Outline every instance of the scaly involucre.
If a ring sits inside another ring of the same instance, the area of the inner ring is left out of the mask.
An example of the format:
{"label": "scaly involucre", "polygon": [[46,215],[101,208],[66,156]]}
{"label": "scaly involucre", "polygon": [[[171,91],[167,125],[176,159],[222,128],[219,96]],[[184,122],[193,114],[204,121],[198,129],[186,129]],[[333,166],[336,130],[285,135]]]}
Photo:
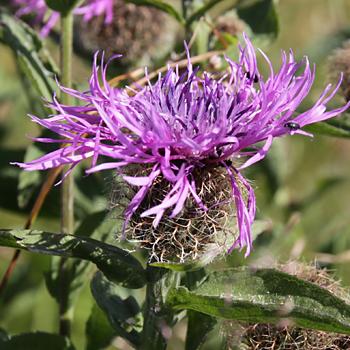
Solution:
{"label": "scaly involucre", "polygon": [[[64,106],[55,99],[51,105],[58,113],[47,119],[31,118],[37,123],[61,136],[60,140],[48,139],[37,139],[42,142],[61,142],[61,148],[40,158],[27,163],[17,164],[27,170],[43,170],[69,163],[72,168],[84,159],[91,158],[92,163],[88,173],[109,169],[117,169],[128,183],[139,188],[125,211],[124,229],[150,190],[155,179],[160,177],[171,184],[161,203],[142,212],[141,217],[152,217],[155,228],[164,217],[179,217],[186,201],[191,195],[197,206],[204,211],[208,209],[196,189],[194,172],[207,167],[225,167],[232,187],[232,196],[235,202],[238,236],[229,251],[236,247],[246,247],[246,256],[250,252],[252,244],[251,229],[255,214],[255,198],[253,189],[239,171],[265,158],[274,138],[288,134],[311,135],[301,130],[306,125],[334,117],[346,110],[349,104],[334,110],[327,111],[326,104],[332,99],[341,82],[332,90],[329,84],[314,105],[309,110],[297,115],[296,110],[311,88],[315,76],[306,57],[300,62],[295,61],[293,53],[282,53],[282,64],[278,72],[274,71],[268,58],[261,52],[271,70],[266,80],[258,71],[255,51],[249,39],[244,35],[245,46],[239,48],[239,62],[226,58],[230,68],[226,76],[216,79],[206,72],[200,74],[198,69],[193,69],[190,60],[186,69],[181,74],[178,68],[169,68],[164,76],[159,75],[157,81],[137,90],[112,88],[106,80],[106,66],[102,62],[99,68],[97,53],[94,62],[89,91],[83,93],[61,87],[64,92],[80,100],[84,106]],[[136,164],[148,170],[147,176],[130,176],[128,165]],[[104,156],[115,160],[97,165],[98,156]],[[244,160],[241,166],[235,167],[237,157]],[[98,81],[100,70],[103,84]]]}
{"label": "scaly involucre", "polygon": [[[51,10],[47,6],[44,0],[12,0],[13,5],[18,8],[16,14],[19,18],[25,15],[32,15],[35,17],[34,24],[42,26],[40,33],[41,37],[46,37],[56,24],[59,18],[59,13]],[[112,22],[113,18],[113,12],[114,0],[85,0],[82,5],[74,10],[74,15],[82,15],[85,21],[89,21],[96,16],[104,15],[106,24]]]}

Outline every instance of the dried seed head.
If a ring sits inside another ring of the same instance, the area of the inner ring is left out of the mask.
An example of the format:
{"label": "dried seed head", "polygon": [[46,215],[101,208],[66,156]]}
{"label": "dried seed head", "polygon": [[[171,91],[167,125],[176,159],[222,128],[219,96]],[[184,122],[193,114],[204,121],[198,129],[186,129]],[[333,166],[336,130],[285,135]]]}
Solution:
{"label": "dried seed head", "polygon": [[333,80],[336,81],[339,79],[339,74],[343,73],[343,80],[341,86],[341,90],[346,100],[346,101],[350,101],[350,40],[344,42],[342,47],[335,50],[328,60],[329,72],[330,75]]}
{"label": "dried seed head", "polygon": [[[238,349],[271,350],[296,350],[300,349],[315,350],[337,350],[350,349],[350,336],[296,327],[292,325],[294,324],[283,322],[287,320],[282,318],[280,324],[276,325],[263,323],[255,324],[246,324],[229,321],[223,322],[223,331],[227,340],[227,349],[234,349],[237,344],[240,344]],[[308,265],[297,262],[291,262],[277,267],[277,268],[292,275],[315,284],[326,289],[338,297],[349,302],[349,295],[339,282],[335,280],[323,269],[318,269],[312,265]]]}
{"label": "dried seed head", "polygon": [[151,7],[137,6],[135,4],[127,3],[121,0],[116,0],[114,7],[114,17],[112,23],[105,23],[104,16],[93,17],[88,23],[81,17],[77,16],[75,25],[76,39],[76,46],[85,54],[91,56],[98,50],[104,50],[108,57],[114,54],[123,54],[123,58],[118,62],[127,65],[132,63],[143,64],[149,64],[151,60],[160,57],[170,50],[175,39],[174,22],[161,11]]}
{"label": "dried seed head", "polygon": [[224,15],[221,16],[217,19],[215,28],[217,31],[227,33],[233,36],[240,34],[244,31],[245,27],[245,25],[243,21],[239,19],[236,13],[232,12],[229,12]]}
{"label": "dried seed head", "polygon": [[[211,260],[221,253],[225,253],[233,243],[237,235],[235,218],[236,210],[229,177],[225,168],[221,166],[215,167],[211,166],[198,169],[193,174],[196,184],[196,190],[203,203],[208,208],[207,212],[199,208],[192,196],[188,198],[181,213],[174,218],[170,218],[170,208],[156,229],[153,225],[153,218],[141,217],[141,213],[150,208],[160,204],[171,188],[171,184],[161,176],[157,178],[148,194],[132,218],[126,231],[128,239],[139,243],[141,247],[148,249],[150,253],[149,261],[166,262],[186,262],[200,258]],[[111,209],[122,206],[126,209],[129,199],[134,196],[136,190],[130,186],[125,190],[119,183],[112,192]],[[139,176],[143,176],[145,171],[139,170]],[[130,173],[135,174],[135,169],[130,169]]]}

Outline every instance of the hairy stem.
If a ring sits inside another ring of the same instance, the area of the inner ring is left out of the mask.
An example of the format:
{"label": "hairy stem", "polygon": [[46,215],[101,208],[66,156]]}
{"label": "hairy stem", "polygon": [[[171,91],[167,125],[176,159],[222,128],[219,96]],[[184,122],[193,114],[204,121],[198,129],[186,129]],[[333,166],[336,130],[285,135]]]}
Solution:
{"label": "hairy stem", "polygon": [[144,323],[140,350],[162,350],[166,349],[168,339],[171,335],[171,330],[174,323],[174,315],[165,305],[166,294],[171,287],[178,284],[179,275],[171,271],[164,271],[163,269],[148,267],[147,271],[149,279],[146,290],[146,296],[144,308]]}
{"label": "hairy stem", "polygon": [[[71,75],[72,69],[73,33],[73,14],[71,10],[70,12],[61,15],[61,42],[60,53],[61,79],[62,85],[68,88],[72,87],[72,79]],[[69,336],[70,334],[71,323],[73,318],[73,308],[69,302],[69,288],[70,262],[63,257],[60,264],[60,279],[61,290],[59,310],[60,316],[59,329],[60,335]],[[72,234],[74,231],[74,181],[73,176],[67,176],[62,184],[61,197],[61,232],[65,234]],[[61,102],[66,105],[72,104],[72,100],[70,95],[62,93]],[[68,169],[64,169],[66,172]]]}

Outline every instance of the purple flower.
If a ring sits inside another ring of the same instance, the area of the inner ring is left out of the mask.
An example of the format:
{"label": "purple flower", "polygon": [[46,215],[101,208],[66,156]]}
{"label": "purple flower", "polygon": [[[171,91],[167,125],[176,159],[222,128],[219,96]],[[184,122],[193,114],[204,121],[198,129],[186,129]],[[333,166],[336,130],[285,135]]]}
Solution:
{"label": "purple flower", "polygon": [[[40,34],[43,38],[48,35],[59,19],[59,13],[53,11],[48,8],[44,0],[12,0],[13,5],[18,8],[16,15],[19,17],[30,14],[35,16],[34,24],[43,24]],[[113,19],[113,12],[114,0],[85,0],[83,5],[75,9],[74,12],[77,15],[82,15],[85,21],[89,21],[96,16],[105,15],[105,23],[111,23]]]}
{"label": "purple flower", "polygon": [[[17,165],[27,170],[43,170],[69,163],[72,168],[84,159],[91,158],[92,163],[88,173],[109,169],[118,169],[125,181],[139,189],[124,212],[124,229],[152,187],[155,180],[160,178],[170,184],[160,204],[141,212],[141,217],[152,217],[154,228],[166,217],[179,217],[187,199],[192,197],[198,207],[205,212],[207,208],[201,194],[196,191],[195,171],[210,167],[224,167],[232,187],[232,196],[235,202],[238,237],[230,249],[246,247],[246,256],[250,252],[252,244],[251,228],[255,215],[255,198],[253,189],[239,171],[263,159],[267,153],[275,137],[297,134],[313,136],[301,129],[307,125],[334,117],[345,111],[350,104],[334,110],[327,110],[326,105],[334,96],[341,82],[332,90],[329,84],[314,105],[309,110],[297,115],[296,110],[311,88],[315,75],[315,68],[311,69],[307,57],[300,62],[295,61],[293,54],[282,52],[282,65],[276,73],[267,56],[261,52],[271,70],[266,80],[258,70],[255,51],[249,39],[244,35],[245,47],[239,46],[239,61],[235,62],[226,57],[230,70],[223,78],[216,79],[206,72],[200,73],[198,68],[193,68],[190,62],[184,72],[170,68],[164,76],[159,75],[157,81],[137,90],[112,88],[106,80],[106,66],[98,67],[96,53],[89,91],[83,93],[62,87],[63,91],[80,100],[83,106],[64,106],[54,99],[51,105],[58,113],[46,120],[32,116],[32,120],[62,136],[59,140],[49,139],[36,139],[42,142],[61,142],[61,148],[38,159]],[[131,176],[126,169],[133,164],[137,164],[149,170],[146,176]],[[97,165],[98,156],[104,156],[114,160]],[[103,84],[98,81],[100,69]],[[236,166],[238,158],[242,160],[240,167]]]}
{"label": "purple flower", "polygon": [[78,15],[83,15],[84,20],[88,22],[89,21],[94,17],[104,15],[105,17],[105,23],[111,23],[113,19],[113,9],[115,1],[116,0],[87,0],[84,4],[76,9],[75,9],[74,13]]}
{"label": "purple flower", "polygon": [[21,17],[32,13],[35,17],[33,24],[36,25],[43,24],[40,33],[41,37],[46,37],[57,22],[59,18],[59,13],[54,11],[50,11],[47,7],[45,0],[12,0],[12,2],[17,9],[18,7],[17,13],[16,11],[16,16]]}

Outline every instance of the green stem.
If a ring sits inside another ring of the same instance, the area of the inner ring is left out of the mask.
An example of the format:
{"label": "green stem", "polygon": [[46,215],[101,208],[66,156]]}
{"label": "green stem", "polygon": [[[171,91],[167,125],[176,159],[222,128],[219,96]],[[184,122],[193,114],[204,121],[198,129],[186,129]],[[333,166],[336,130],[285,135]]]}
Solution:
{"label": "green stem", "polygon": [[[67,87],[72,87],[72,69],[73,41],[73,15],[72,10],[66,14],[61,16],[61,28],[62,32],[61,37],[60,56],[61,76],[61,80],[63,85]],[[71,101],[71,96],[63,93],[61,97],[62,104],[63,103],[69,104]]]}
{"label": "green stem", "polygon": [[166,307],[165,302],[166,294],[171,287],[178,284],[179,275],[176,273],[157,268],[147,267],[147,273],[151,280],[147,285],[144,309],[144,323],[140,350],[165,350],[167,345],[167,340],[171,333],[171,329],[174,323],[174,314]]}
{"label": "green stem", "polygon": [[[61,39],[60,54],[61,76],[61,81],[62,85],[68,88],[72,88],[72,79],[71,75],[72,69],[73,39],[73,13],[71,11],[66,14],[61,14]],[[70,262],[63,258],[60,265],[61,295],[59,309],[60,317],[60,335],[69,336],[70,334],[71,323],[73,318],[73,309],[69,302],[70,268]],[[62,184],[61,195],[61,232],[67,234],[72,234],[74,231],[74,180],[73,176],[68,176]],[[73,101],[70,95],[62,93],[60,102],[66,105],[71,105]]]}

